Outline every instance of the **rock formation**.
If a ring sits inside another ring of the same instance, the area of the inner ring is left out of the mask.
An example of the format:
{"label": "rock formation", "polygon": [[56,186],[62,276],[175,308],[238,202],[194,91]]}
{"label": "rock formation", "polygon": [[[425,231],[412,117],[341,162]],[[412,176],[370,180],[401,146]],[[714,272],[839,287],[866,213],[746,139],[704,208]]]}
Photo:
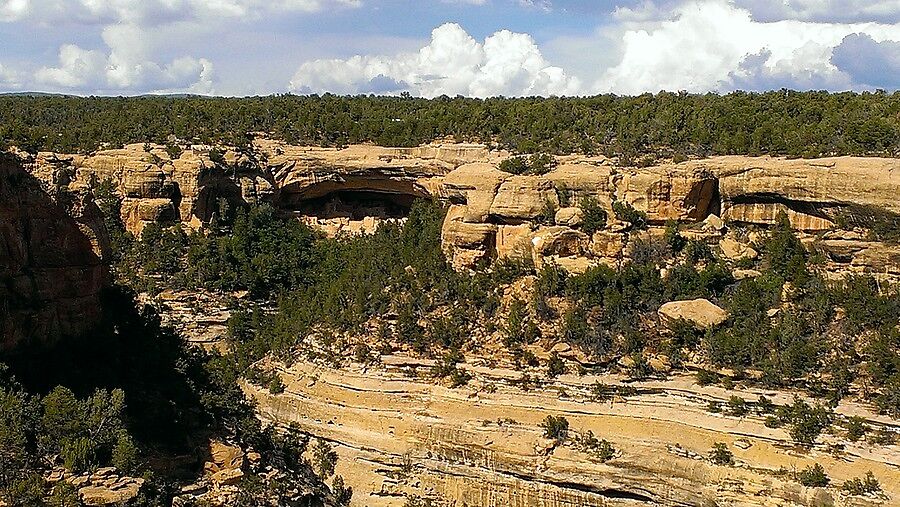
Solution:
{"label": "rock formation", "polygon": [[[283,425],[293,425],[334,442],[340,457],[337,470],[354,489],[353,506],[379,507],[404,506],[409,495],[430,498],[452,505],[633,506],[637,505],[692,506],[823,507],[827,506],[890,505],[900,494],[897,451],[846,442],[833,435],[807,453],[794,448],[787,430],[768,428],[760,415],[734,417],[707,411],[710,402],[725,403],[734,395],[753,401],[762,393],[777,403],[791,403],[792,393],[767,390],[729,390],[719,387],[698,387],[691,377],[629,384],[636,394],[601,400],[593,398],[591,387],[599,381],[613,387],[623,379],[615,375],[565,375],[526,391],[514,384],[524,373],[476,358],[463,367],[474,377],[466,388],[448,389],[409,373],[410,368],[429,369],[430,362],[399,356],[385,356],[381,366],[337,370],[300,361],[280,371],[287,387],[283,394],[275,395],[246,383],[244,389],[257,400],[262,418]],[[849,497],[839,490],[840,483],[871,469],[881,483],[887,497],[874,498]],[[801,469],[819,462],[830,472],[832,488],[803,487],[783,471]],[[604,461],[574,443],[579,432],[588,431],[611,442],[616,451],[611,459]],[[568,419],[570,443],[559,444],[544,438],[540,425],[547,415]],[[891,427],[896,423],[845,401],[836,410],[845,415],[860,415],[880,426]],[[706,456],[716,442],[725,443],[735,456],[736,466],[717,465]],[[828,451],[841,445],[840,457]]]}
{"label": "rock formation", "polygon": [[109,279],[103,257],[108,254],[108,240],[102,216],[88,191],[69,190],[66,172],[58,168],[54,172],[47,167],[49,181],[44,186],[27,171],[35,169],[29,160],[6,154],[0,157],[0,351],[31,341],[47,342],[64,335],[73,335],[87,330],[98,321],[101,315],[99,295]]}
{"label": "rock formation", "polygon": [[706,299],[694,299],[696,300],[674,301],[663,304],[658,311],[660,319],[665,324],[670,326],[681,320],[687,321],[699,329],[705,330],[719,325],[726,321],[728,316],[726,311]]}
{"label": "rock formation", "polygon": [[[876,214],[896,221],[900,214],[900,160],[848,157],[814,160],[789,160],[767,157],[727,156],[640,168],[624,168],[603,157],[557,156],[553,170],[543,175],[513,175],[499,170],[499,163],[507,154],[472,144],[437,144],[413,148],[391,148],[357,145],[339,149],[295,146],[260,138],[244,150],[191,146],[176,154],[158,145],[136,145],[84,155],[39,154],[31,172],[48,183],[56,173],[69,175],[63,184],[76,191],[110,179],[123,197],[122,215],[128,230],[138,234],[147,223],[182,223],[196,228],[218,216],[224,203],[230,208],[247,203],[266,202],[332,235],[371,232],[385,220],[403,220],[415,198],[438,198],[451,205],[442,233],[446,253],[453,264],[462,270],[497,257],[524,257],[539,265],[547,260],[577,272],[597,264],[618,265],[631,255],[636,239],[658,238],[665,223],[673,220],[682,224],[688,237],[708,242],[725,258],[733,261],[757,255],[751,240],[734,234],[735,230],[770,227],[781,210],[831,262],[830,269],[836,272],[867,272],[897,276],[898,247],[876,241],[857,230],[870,227]],[[607,227],[587,237],[581,235],[585,198],[591,198],[608,213]],[[646,216],[651,233],[635,234],[613,214],[613,203],[625,203]]]}

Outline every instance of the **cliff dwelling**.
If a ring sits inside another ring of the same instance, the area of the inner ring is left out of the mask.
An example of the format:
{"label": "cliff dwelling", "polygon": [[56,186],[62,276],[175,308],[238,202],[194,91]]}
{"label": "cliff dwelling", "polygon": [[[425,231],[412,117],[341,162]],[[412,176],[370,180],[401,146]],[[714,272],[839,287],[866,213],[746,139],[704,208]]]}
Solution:
{"label": "cliff dwelling", "polygon": [[289,186],[282,189],[277,204],[279,208],[311,225],[318,226],[331,236],[340,233],[373,233],[381,222],[388,221],[402,222],[407,217],[414,202],[418,199],[431,197],[428,191],[413,181],[372,179],[362,178],[358,180],[332,181],[320,182],[295,191]]}

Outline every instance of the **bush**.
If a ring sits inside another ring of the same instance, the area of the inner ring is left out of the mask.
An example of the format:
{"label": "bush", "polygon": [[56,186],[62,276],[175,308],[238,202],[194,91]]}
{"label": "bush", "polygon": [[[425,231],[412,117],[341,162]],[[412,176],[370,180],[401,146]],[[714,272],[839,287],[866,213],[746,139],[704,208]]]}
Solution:
{"label": "bush", "polygon": [[739,417],[743,417],[748,414],[749,410],[746,402],[743,398],[736,396],[731,396],[728,401],[728,409],[727,413],[732,416]]}
{"label": "bush", "polygon": [[713,444],[713,448],[709,452],[709,457],[713,464],[730,466],[735,464],[733,453],[730,451],[725,443],[717,442]]}
{"label": "bush", "polygon": [[552,169],[554,164],[554,160],[552,156],[548,154],[533,154],[529,156],[515,156],[502,161],[499,166],[499,170],[516,175],[544,175]]}
{"label": "bush", "polygon": [[764,265],[770,270],[786,280],[791,281],[798,280],[806,274],[806,262],[808,255],[806,249],[796,236],[791,226],[790,220],[784,211],[780,211],[776,218],[776,224],[771,236],[766,240],[763,246],[764,258]]}
{"label": "bush", "polygon": [[582,231],[589,235],[593,235],[596,232],[605,228],[608,220],[608,215],[606,211],[594,197],[590,196],[584,196],[579,203],[579,207],[582,211],[582,222],[581,227]]}
{"label": "bush", "polygon": [[553,378],[565,373],[567,370],[566,365],[562,358],[554,351],[551,355],[547,365],[547,373],[549,377]]}
{"label": "bush", "polygon": [[625,201],[614,201],[612,204],[612,208],[615,215],[618,220],[629,223],[633,229],[641,230],[642,229],[646,229],[648,225],[648,219],[646,213],[637,210],[629,203]]}
{"label": "bush", "polygon": [[312,463],[315,471],[322,479],[326,479],[334,475],[335,469],[338,459],[337,453],[333,449],[331,445],[326,441],[320,438],[316,442],[312,449]]}
{"label": "bush", "polygon": [[569,428],[569,423],[565,417],[548,415],[544,420],[541,425],[544,437],[550,439],[554,440],[558,443],[564,442],[567,440]]}
{"label": "bush", "polygon": [[611,443],[605,439],[599,439],[590,431],[579,434],[576,440],[577,446],[584,452],[589,454],[603,463],[607,462],[615,456],[615,449]]}
{"label": "bush", "polygon": [[803,486],[810,487],[825,487],[830,483],[830,479],[827,476],[824,469],[821,464],[816,463],[816,464],[809,466],[798,474],[798,480]]}
{"label": "bush", "polygon": [[863,495],[873,493],[879,493],[882,489],[880,483],[871,471],[868,471],[862,479],[858,477],[852,479],[844,482],[841,489],[852,495]]}
{"label": "bush", "polygon": [[855,442],[863,438],[870,429],[864,418],[857,416],[851,416],[846,423],[846,435],[848,440]]}

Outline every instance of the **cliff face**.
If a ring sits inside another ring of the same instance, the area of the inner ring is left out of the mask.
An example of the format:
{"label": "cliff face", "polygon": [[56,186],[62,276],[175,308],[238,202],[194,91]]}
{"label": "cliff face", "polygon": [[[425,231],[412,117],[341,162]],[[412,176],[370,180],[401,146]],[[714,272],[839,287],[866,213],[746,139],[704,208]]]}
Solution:
{"label": "cliff face", "polygon": [[[223,202],[231,204],[266,202],[331,234],[372,232],[382,220],[404,219],[414,199],[436,197],[452,205],[442,232],[446,253],[455,266],[466,269],[486,259],[513,255],[531,257],[538,266],[547,259],[577,272],[597,263],[617,265],[630,256],[628,226],[615,218],[613,203],[625,203],[646,214],[651,226],[647,237],[662,235],[662,226],[671,219],[689,226],[687,233],[719,247],[726,256],[749,252],[749,240],[737,233],[737,229],[769,227],[781,211],[831,260],[835,271],[865,271],[900,276],[900,249],[864,234],[873,224],[873,213],[896,222],[900,216],[900,160],[850,157],[813,160],[789,160],[766,157],[721,157],[641,168],[623,168],[602,157],[558,156],[553,170],[541,176],[519,176],[499,171],[499,162],[508,155],[473,144],[438,144],[413,148],[350,146],[342,149],[295,146],[259,138],[249,149],[218,152],[209,147],[197,146],[172,154],[161,146],[137,145],[85,155],[40,154],[31,172],[48,183],[63,167],[71,176],[68,187],[81,190],[96,181],[111,180],[124,198],[121,214],[128,229],[138,235],[147,223],[183,223],[195,229],[213,218]],[[579,231],[583,213],[579,206],[587,196],[597,201],[610,217],[604,230],[589,236]],[[548,208],[558,210],[555,217],[546,217]]]}
{"label": "cliff face", "polygon": [[[508,154],[469,144],[438,144],[413,148],[350,146],[342,149],[294,146],[259,138],[248,149],[217,151],[199,145],[174,154],[160,146],[133,145],[88,155],[40,154],[32,172],[48,183],[62,167],[70,174],[69,189],[82,189],[97,181],[111,180],[124,198],[122,212],[127,228],[137,234],[149,223],[183,223],[196,229],[217,215],[222,204],[269,202],[284,212],[332,234],[371,232],[384,220],[403,220],[415,199],[435,197],[451,204],[442,235],[446,253],[455,266],[468,269],[487,259],[512,256],[530,257],[537,266],[549,260],[575,272],[597,264],[618,265],[629,258],[634,240],[661,237],[666,221],[680,221],[689,236],[706,241],[730,259],[752,254],[752,240],[745,231],[772,226],[778,213],[784,211],[805,240],[825,255],[834,272],[868,272],[900,278],[900,248],[866,233],[878,218],[900,222],[900,160],[850,157],[813,160],[790,160],[762,157],[728,156],[641,168],[622,168],[605,158],[577,156],[557,157],[555,167],[545,175],[513,175],[499,170],[499,164]],[[599,203],[609,217],[605,229],[590,235],[581,232],[582,201],[589,197]],[[637,236],[614,216],[613,203],[626,204],[646,214],[651,228]]]}
{"label": "cliff face", "polygon": [[[789,160],[769,158],[721,157],[638,169],[615,167],[608,159],[571,156],[559,158],[559,165],[544,176],[515,176],[501,172],[490,164],[467,164],[456,169],[443,178],[443,194],[452,205],[442,234],[446,252],[454,265],[466,269],[485,259],[515,255],[531,257],[538,266],[549,260],[576,272],[596,264],[619,265],[631,255],[629,246],[638,239],[661,238],[666,221],[679,221],[687,236],[705,241],[731,259],[753,254],[746,231],[772,226],[782,210],[809,244],[826,255],[834,272],[871,272],[895,277],[900,274],[900,248],[867,233],[879,219],[900,223],[900,159],[846,158],[811,160]],[[605,229],[589,237],[579,232],[583,211],[579,207],[586,197],[595,199],[609,216]],[[627,204],[646,215],[650,228],[638,234],[627,232],[628,225],[616,219],[613,203]],[[555,217],[545,217],[546,210],[558,210]]]}
{"label": "cliff face", "polygon": [[87,330],[99,320],[101,312],[99,294],[108,281],[107,271],[102,258],[108,251],[108,241],[101,214],[88,192],[68,191],[65,171],[51,171],[50,183],[44,186],[28,172],[30,162],[6,154],[0,161],[0,352],[29,341],[47,342],[64,335],[76,334]]}
{"label": "cliff face", "polygon": [[[437,498],[449,505],[574,507],[579,506],[664,506],[805,507],[890,505],[900,492],[899,455],[890,448],[873,450],[861,442],[851,444],[834,435],[808,453],[798,451],[786,430],[766,427],[764,417],[753,414],[737,417],[708,412],[709,402],[726,403],[731,395],[753,401],[762,393],[779,403],[789,403],[793,394],[786,392],[699,387],[688,377],[629,384],[635,394],[602,400],[593,399],[590,386],[598,380],[613,386],[623,379],[614,375],[565,375],[526,391],[514,384],[523,373],[478,358],[464,365],[474,379],[465,388],[449,389],[409,373],[409,368],[427,369],[434,363],[389,355],[381,365],[337,370],[300,361],[280,371],[287,390],[278,396],[247,383],[244,390],[256,400],[262,419],[283,425],[293,425],[334,442],[341,457],[337,470],[354,488],[353,506],[382,507],[406,505],[406,496]],[[869,469],[880,479],[887,497],[871,498],[850,497],[833,488],[804,487],[785,474],[784,470],[801,470],[815,463],[824,465],[836,485]],[[569,443],[558,445],[544,437],[540,424],[548,416],[564,416],[569,422]],[[606,461],[575,443],[579,433],[588,431],[611,442],[616,451]],[[856,404],[844,402],[837,410],[841,414],[863,416],[889,429],[895,422],[870,413]],[[709,460],[709,451],[717,441],[733,450],[736,466],[724,466]],[[841,447],[840,456],[829,450]]]}

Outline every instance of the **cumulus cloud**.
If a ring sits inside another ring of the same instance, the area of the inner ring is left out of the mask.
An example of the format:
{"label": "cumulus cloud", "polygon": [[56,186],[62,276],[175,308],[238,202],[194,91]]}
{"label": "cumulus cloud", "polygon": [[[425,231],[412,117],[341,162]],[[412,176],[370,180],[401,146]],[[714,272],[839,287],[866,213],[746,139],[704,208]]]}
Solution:
{"label": "cumulus cloud", "polygon": [[636,11],[618,14],[628,20],[612,30],[621,30],[621,58],[618,63],[604,72],[594,85],[596,91],[633,94],[664,89],[697,92],[743,88],[761,89],[773,87],[814,88],[840,88],[847,85],[849,79],[831,61],[832,50],[849,34],[859,31],[865,32],[876,40],[891,39],[900,34],[900,25],[818,23],[798,21],[758,22],[751,12],[726,0],[693,0],[677,5],[663,21]]}
{"label": "cumulus cloud", "polygon": [[481,97],[499,95],[521,96],[534,95],[571,95],[580,92],[580,82],[560,68],[549,65],[531,35],[502,30],[486,38],[483,43],[478,42],[456,23],[447,23],[433,30],[430,43],[415,53],[405,53],[392,56],[357,56],[347,59],[316,60],[302,64],[289,84],[290,91],[301,93],[333,92],[349,94],[373,92],[374,80],[388,80],[414,94],[429,97],[458,94]]}
{"label": "cumulus cloud", "polygon": [[0,85],[1,85],[9,89],[18,89],[21,85],[20,81],[21,77],[19,72],[15,70],[0,64]]}
{"label": "cumulus cloud", "polygon": [[63,45],[59,50],[57,66],[40,68],[34,75],[38,83],[61,89],[99,91],[139,90],[157,92],[185,92],[208,93],[212,90],[213,68],[211,61],[186,56],[180,57],[164,64],[155,62],[150,55],[149,38],[142,28],[132,25],[116,25],[105,28],[102,35],[109,51],[85,49],[73,44]]}
{"label": "cumulus cloud", "polygon": [[876,41],[867,34],[856,33],[847,36],[834,50],[831,60],[834,65],[850,76],[855,83],[868,87],[890,89],[900,89],[900,38],[896,41]]}

